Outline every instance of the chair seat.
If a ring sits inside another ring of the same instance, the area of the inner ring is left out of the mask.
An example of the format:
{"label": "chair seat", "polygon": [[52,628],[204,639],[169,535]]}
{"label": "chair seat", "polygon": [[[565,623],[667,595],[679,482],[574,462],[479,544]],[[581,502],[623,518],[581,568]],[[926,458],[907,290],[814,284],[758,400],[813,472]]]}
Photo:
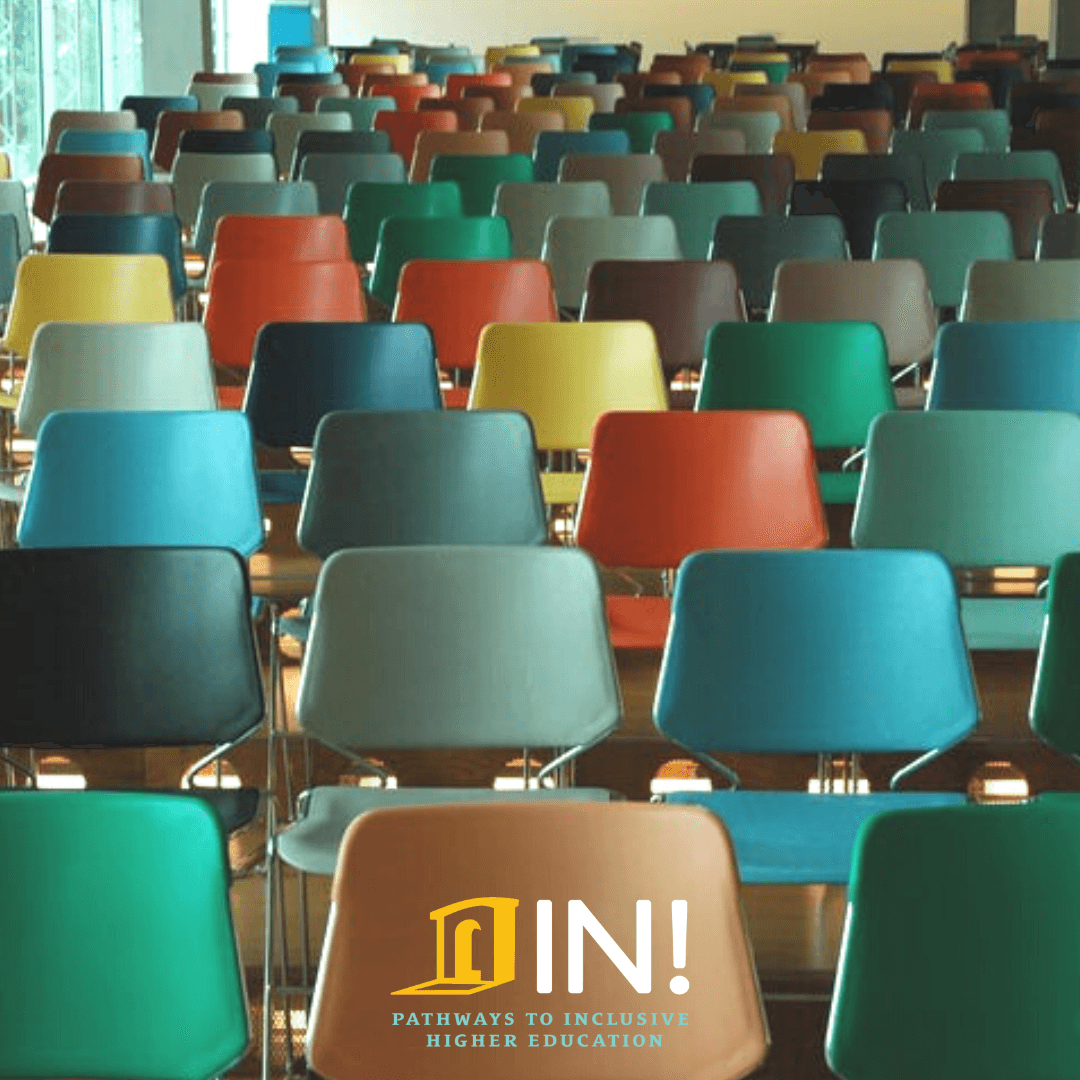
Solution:
{"label": "chair seat", "polygon": [[365,811],[378,808],[470,802],[505,801],[545,801],[556,800],[582,802],[609,801],[611,796],[607,790],[592,788],[569,788],[511,792],[497,791],[490,788],[421,788],[385,789],[340,786],[315,788],[305,793],[306,813],[303,818],[275,839],[277,854],[288,864],[305,873],[332,875],[336,866],[338,849],[344,833],[353,820]]}
{"label": "chair seat", "polygon": [[222,822],[225,832],[229,834],[251,823],[258,813],[261,793],[257,788],[226,789],[222,788],[197,788],[192,791],[215,807]]}
{"label": "chair seat", "polygon": [[243,385],[219,385],[216,389],[220,409],[238,410],[242,408],[247,387]]}
{"label": "chair seat", "polygon": [[576,504],[580,499],[585,473],[550,473],[542,472],[540,478],[544,501],[549,504]]}
{"label": "chair seat", "polygon": [[861,472],[833,472],[821,471],[818,476],[822,500],[825,504],[855,504],[857,497],[861,476]]}
{"label": "chair seat", "polygon": [[258,472],[259,495],[261,503],[278,504],[297,504],[302,503],[308,475],[307,470],[268,470]]}
{"label": "chair seat", "polygon": [[961,598],[961,617],[969,649],[994,650],[1037,650],[1040,644],[1045,614],[1045,601],[1041,598]]}
{"label": "chair seat", "polygon": [[450,409],[463,409],[467,408],[470,392],[469,387],[453,387],[442,390],[442,395],[444,407]]}
{"label": "chair seat", "polygon": [[606,596],[605,601],[612,644],[615,649],[662,649],[666,642],[671,611],[671,602],[669,598],[654,596]]}
{"label": "chair seat", "polygon": [[856,834],[864,821],[884,811],[920,807],[964,804],[966,796],[956,793],[912,792],[888,792],[865,795],[822,795],[792,792],[724,790],[705,793],[683,792],[667,795],[665,802],[700,805],[721,818],[729,832],[735,848],[741,881],[745,884],[847,884]]}

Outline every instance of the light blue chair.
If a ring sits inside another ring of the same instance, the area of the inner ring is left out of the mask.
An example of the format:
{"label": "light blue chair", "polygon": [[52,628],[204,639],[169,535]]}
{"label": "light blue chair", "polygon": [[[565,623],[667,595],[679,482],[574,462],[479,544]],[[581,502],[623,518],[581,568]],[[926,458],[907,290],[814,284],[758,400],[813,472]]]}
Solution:
{"label": "light blue chair", "polygon": [[567,154],[626,154],[630,152],[630,138],[627,132],[622,130],[577,132],[567,131],[540,131],[536,137],[533,156],[534,180],[544,182],[557,181],[562,157]]}
{"label": "light blue chair", "polygon": [[1061,168],[1056,154],[1050,150],[1015,150],[997,153],[963,153],[957,156],[952,179],[967,180],[1043,179],[1049,181],[1053,194],[1055,212],[1061,213],[1067,209],[1068,199]]}
{"label": "light blue chair", "polygon": [[[702,552],[690,556],[679,569],[674,593],[673,614],[653,713],[660,733],[716,769],[732,783],[725,791],[671,793],[667,802],[702,804],[724,821],[735,847],[742,882],[748,884],[847,883],[856,833],[865,820],[887,809],[964,803],[963,794],[899,791],[902,778],[972,732],[978,717],[978,705],[964,641],[952,573],[940,555],[924,551],[857,552],[832,551]],[[740,790],[737,774],[710,755],[716,752],[760,754],[815,754],[822,762],[836,754],[909,753],[922,755],[894,775],[888,792],[853,794]]]}
{"label": "light blue chair", "polygon": [[650,182],[645,185],[640,210],[641,215],[667,215],[675,222],[681,250],[685,259],[708,260],[717,219],[726,215],[752,216],[762,214],[763,210],[758,187],[751,181],[685,183],[669,182]]}
{"label": "light blue chair", "polygon": [[416,69],[427,74],[430,82],[444,87],[450,74],[477,74],[477,66],[474,60],[470,58],[432,60]]}
{"label": "light blue chair", "polygon": [[131,155],[142,157],[145,179],[152,179],[153,174],[150,156],[150,142],[147,132],[140,127],[133,130],[120,130],[66,129],[60,133],[57,143],[57,152],[69,154]]}
{"label": "light blue chair", "polygon": [[986,151],[993,153],[1004,153],[1009,151],[1011,127],[1007,110],[929,110],[923,114],[921,127],[923,131],[929,131],[960,128],[970,128],[979,130],[984,137]]}

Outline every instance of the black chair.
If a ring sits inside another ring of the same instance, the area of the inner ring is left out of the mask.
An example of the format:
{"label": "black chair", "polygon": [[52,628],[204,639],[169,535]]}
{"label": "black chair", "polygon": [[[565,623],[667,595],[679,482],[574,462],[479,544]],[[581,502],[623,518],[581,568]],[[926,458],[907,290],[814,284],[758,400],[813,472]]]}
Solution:
{"label": "black chair", "polygon": [[972,70],[957,72],[954,79],[958,82],[982,81],[990,87],[994,109],[1008,110],[1012,85],[1024,81],[1023,71],[1014,67],[997,67],[993,68],[977,68]]}
{"label": "black chair", "polygon": [[297,99],[290,97],[227,97],[222,104],[223,110],[232,110],[240,112],[244,119],[244,127],[248,130],[264,130],[271,114],[280,112],[295,113],[299,111]]}
{"label": "black chair", "polygon": [[855,259],[871,259],[877,220],[881,214],[894,211],[907,212],[909,205],[905,186],[901,181],[890,178],[875,179],[843,179],[797,182],[793,188],[789,209],[791,216],[836,215],[843,221],[851,255]]}
{"label": "black chair", "polygon": [[930,210],[930,202],[922,160],[916,155],[900,152],[885,154],[829,154],[823,159],[821,177],[823,181],[844,180],[873,180],[890,179],[903,183],[911,210],[921,211]]}
{"label": "black chair", "polygon": [[643,86],[643,95],[646,99],[658,97],[686,97],[691,103],[694,115],[696,117],[711,110],[716,94],[715,88],[708,83],[675,85],[655,84]]}
{"label": "black chair", "polygon": [[1009,102],[1010,123],[1013,128],[1033,125],[1036,112],[1040,109],[1080,109],[1080,91],[1060,87],[1053,83],[1025,82],[1017,82],[1012,85]]}
{"label": "black chair", "polygon": [[291,179],[295,180],[299,179],[301,165],[305,156],[314,153],[350,153],[371,154],[392,152],[390,136],[386,131],[329,131],[309,130],[300,132],[294,152],[291,170]]}
{"label": "black chair", "polygon": [[339,85],[343,83],[344,79],[343,75],[337,71],[315,73],[307,72],[279,71],[275,77],[275,87],[288,83],[315,85]]}
{"label": "black chair", "polygon": [[157,118],[162,111],[198,111],[198,99],[192,95],[168,96],[146,95],[127,95],[121,100],[120,109],[134,111],[136,118],[136,125],[146,131],[152,142],[155,131]]}
{"label": "black chair", "polygon": [[834,83],[826,84],[821,94],[813,99],[810,105],[811,110],[844,110],[887,109],[895,113],[896,103],[892,86],[886,82],[873,82],[865,84],[844,84]]}
{"label": "black chair", "polygon": [[256,130],[246,129],[237,131],[229,130],[189,129],[181,132],[178,149],[180,153],[256,154],[263,153],[272,154],[274,150],[274,142],[272,134],[267,130]]}
{"label": "black chair", "polygon": [[[181,784],[214,804],[229,832],[251,822],[258,810],[259,790],[191,786],[196,774],[260,728],[264,712],[262,680],[251,622],[251,601],[245,561],[234,551],[215,548],[99,548],[25,549],[0,551],[6,601],[0,608],[0,645],[9,664],[5,707],[0,722],[0,745],[11,750],[73,748],[216,747],[189,767]],[[22,772],[32,771],[10,754],[6,759]]]}
{"label": "black chair", "polygon": [[788,154],[701,154],[692,159],[690,180],[703,182],[718,181],[750,180],[757,184],[765,214],[785,214],[795,177],[794,162]]}
{"label": "black chair", "polygon": [[1042,222],[1036,254],[1038,260],[1062,259],[1080,259],[1080,214],[1069,212],[1049,215]]}

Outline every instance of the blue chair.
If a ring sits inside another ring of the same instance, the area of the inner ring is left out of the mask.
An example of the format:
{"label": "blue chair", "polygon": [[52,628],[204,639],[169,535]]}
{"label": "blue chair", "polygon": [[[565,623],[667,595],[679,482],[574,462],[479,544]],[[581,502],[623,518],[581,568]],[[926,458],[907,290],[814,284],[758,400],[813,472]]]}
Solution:
{"label": "blue chair", "polygon": [[263,543],[262,513],[258,501],[250,426],[245,416],[235,412],[163,412],[64,410],[49,414],[39,429],[35,456],[25,491],[16,536],[21,547],[213,546],[230,548],[248,557]]}
{"label": "blue chair", "polygon": [[135,113],[137,126],[147,132],[148,137],[152,139],[156,126],[157,116],[164,111],[198,111],[198,99],[193,95],[164,96],[150,95],[126,95],[120,103],[120,110],[129,110]]}
{"label": "blue chair", "polygon": [[1080,321],[1049,321],[1043,322],[999,323],[955,322],[942,327],[937,338],[927,408],[977,410],[1045,410],[1080,413]]}
{"label": "blue chair", "polygon": [[[654,709],[654,720],[662,734],[718,770],[733,783],[726,791],[671,793],[666,801],[703,805],[724,820],[735,847],[743,883],[847,883],[856,833],[863,821],[888,808],[964,803],[962,794],[898,791],[899,782],[913,770],[969,734],[977,722],[978,708],[951,570],[938,554],[922,551],[700,552],[684,561],[677,576],[672,617]],[[894,775],[887,792],[856,795],[800,791],[742,791],[736,773],[710,756],[711,752],[817,754],[821,762],[842,750],[851,753],[916,753],[923,755]]]}
{"label": "blue chair", "polygon": [[[414,323],[268,323],[257,334],[244,408],[257,442],[276,449],[312,446],[319,421],[329,412],[370,410],[391,411],[442,409],[433,337],[427,326]],[[301,469],[259,472],[260,493],[264,503],[300,503],[309,474]]]}
{"label": "blue chair", "polygon": [[477,74],[477,66],[475,61],[470,58],[462,58],[454,60],[450,59],[432,61],[416,69],[427,74],[430,82],[444,87],[450,74]]}
{"label": "blue chair", "polygon": [[643,95],[646,99],[657,97],[685,97],[690,101],[695,118],[710,111],[716,98],[716,90],[712,85],[705,83],[696,84],[664,85],[648,84],[643,87]]}
{"label": "blue chair", "polygon": [[130,130],[98,130],[77,128],[61,131],[57,143],[57,152],[71,154],[126,155],[140,156],[143,160],[144,176],[147,180],[152,179],[153,171],[150,156],[150,141],[147,132],[141,128]]}
{"label": "blue chair", "polygon": [[624,130],[578,132],[540,131],[536,137],[533,156],[534,180],[544,182],[557,181],[560,161],[565,154],[625,154],[630,152],[630,137]]}

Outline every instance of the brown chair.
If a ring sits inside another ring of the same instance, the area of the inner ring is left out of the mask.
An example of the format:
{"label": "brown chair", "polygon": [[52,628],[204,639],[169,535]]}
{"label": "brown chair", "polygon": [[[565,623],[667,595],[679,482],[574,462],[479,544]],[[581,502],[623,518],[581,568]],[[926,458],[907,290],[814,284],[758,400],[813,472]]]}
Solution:
{"label": "brown chair", "polygon": [[509,140],[509,152],[513,154],[524,154],[532,157],[536,136],[542,131],[565,131],[565,120],[561,113],[550,111],[528,113],[508,112],[501,109],[484,114],[481,121],[481,130],[485,131],[498,130],[506,132]]}
{"label": "brown chair", "polygon": [[619,99],[615,105],[615,113],[621,114],[636,112],[666,112],[671,115],[674,130],[683,131],[692,131],[694,118],[692,103],[685,97],[626,98]]}
{"label": "brown chair", "polygon": [[570,154],[563,155],[559,165],[558,180],[564,182],[601,180],[606,183],[610,192],[612,212],[616,215],[638,215],[645,183],[666,180],[662,159],[656,154]]}
{"label": "brown chair", "polygon": [[50,223],[54,215],[57,189],[66,180],[94,180],[128,182],[144,180],[144,168],[142,158],[134,155],[85,155],[52,153],[44,156],[40,163],[32,207],[33,215],[46,224]]}
{"label": "brown chair", "polygon": [[172,186],[164,182],[96,180],[72,180],[63,180],[57,189],[54,207],[54,216],[74,214],[127,214],[168,215],[175,214],[175,201]]}
{"label": "brown chair", "polygon": [[815,52],[806,63],[805,70],[813,74],[828,74],[838,72],[848,72],[851,83],[867,83],[871,81],[872,69],[869,61],[864,53],[825,53]]}
{"label": "brown chair", "polygon": [[765,213],[786,214],[787,208],[795,178],[795,167],[793,159],[788,154],[701,154],[692,159],[690,175],[691,181],[718,181],[751,180],[757,185],[762,201]]}
{"label": "brown chair", "polygon": [[490,130],[486,131],[422,131],[418,134],[410,169],[410,181],[421,182],[428,180],[431,160],[437,155],[478,156],[503,155],[509,153],[509,138],[505,132]]}
{"label": "brown chair", "polygon": [[781,130],[788,131],[795,130],[793,112],[790,100],[786,96],[779,94],[769,94],[750,96],[736,94],[733,98],[717,98],[711,111],[715,114],[721,114],[737,112],[774,112],[780,117]]}
{"label": "brown chair", "polygon": [[390,64],[369,66],[365,67],[351,64],[337,65],[336,70],[342,75],[344,84],[349,87],[351,94],[355,96],[360,96],[367,81],[379,81],[396,74],[396,67]]}
{"label": "brown chair", "polygon": [[643,88],[648,85],[681,85],[681,80],[677,71],[651,71],[650,72],[622,73],[617,76],[617,82],[624,87],[626,98],[637,98],[643,96]]}
{"label": "brown chair", "polygon": [[173,111],[165,110],[158,115],[152,149],[152,161],[155,166],[165,172],[170,172],[177,152],[181,133],[186,130],[244,130],[244,115],[236,110],[204,111]]}
{"label": "brown chair", "polygon": [[746,150],[745,135],[736,129],[709,129],[693,132],[659,131],[654,138],[653,152],[661,158],[668,180],[680,182],[688,179],[692,160],[700,154],[744,154]]}
{"label": "brown chair", "polygon": [[361,66],[361,70],[368,72],[369,78],[363,83],[363,96],[376,96],[380,92],[375,89],[379,86],[387,88],[400,87],[417,87],[430,85],[430,81],[426,73],[402,73],[395,70],[385,73],[376,73],[376,66]]}
{"label": "brown chair", "polygon": [[875,73],[873,81],[880,81],[887,84],[892,88],[894,99],[894,124],[901,126],[906,124],[912,96],[916,86],[925,83],[936,83],[936,77],[928,72],[901,72],[887,71],[883,73]]}
{"label": "brown chair", "polygon": [[[380,1075],[435,1076],[427,1038],[439,1031],[439,1046],[484,1045],[484,1053],[462,1057],[473,1080],[546,1080],[553,1074],[550,1053],[558,1053],[559,1075],[569,1080],[628,1075],[640,1080],[693,1076],[702,1080],[735,1080],[753,1071],[766,1057],[768,1034],[739,898],[739,879],[730,838],[720,820],[700,808],[624,803],[517,803],[444,805],[371,811],[352,823],[342,842],[332,891],[333,915],[320,963],[308,1036],[309,1066],[326,1080],[361,1080]],[[514,1014],[514,1027],[415,1029],[404,1025],[407,1015],[435,1005],[426,996],[414,1007],[410,994],[444,990],[471,993],[472,1007]],[[585,956],[567,983],[568,925],[581,927],[588,913],[628,957],[639,955],[643,900],[650,902],[651,997],[590,943],[582,949],[584,930],[570,931],[569,956]],[[526,1017],[560,1001],[587,1018],[626,1015],[645,1020],[644,1027],[571,1026],[531,1027]],[[625,1037],[635,1065],[613,1056],[600,1068],[593,1048],[622,1046]],[[666,1002],[673,1027],[649,1026],[653,1000]],[[693,1016],[677,1027],[682,992],[693,987]],[[537,924],[554,932],[532,936]]]}
{"label": "brown chair", "polygon": [[475,132],[480,130],[480,125],[484,115],[494,110],[496,103],[488,96],[481,97],[465,97],[457,99],[442,98],[428,99],[420,101],[418,111],[443,110],[457,113],[459,132]]}
{"label": "brown chair", "polygon": [[44,151],[47,155],[55,152],[56,144],[62,131],[75,128],[106,131],[127,130],[134,130],[137,126],[135,113],[131,110],[106,111],[90,110],[55,110],[50,117],[48,134]]}
{"label": "brown chair", "polygon": [[231,72],[197,71],[192,74],[190,81],[194,83],[209,83],[227,85],[258,85],[258,77],[252,72]]}
{"label": "brown chair", "polygon": [[1031,259],[1035,256],[1040,228],[1044,219],[1054,212],[1053,195],[1050,183],[1046,179],[982,180],[944,181],[938,187],[934,203],[935,210],[998,210],[1007,216],[1012,230],[1014,250],[1017,258]]}
{"label": "brown chair", "polygon": [[888,154],[893,128],[893,115],[890,109],[833,110],[819,109],[810,114],[806,128],[811,131],[854,129],[862,130],[866,137],[867,149],[870,154]]}
{"label": "brown chair", "polygon": [[908,130],[920,130],[923,114],[928,111],[961,110],[989,110],[993,108],[993,100],[989,85],[983,82],[943,83],[921,82],[914,85],[909,103],[908,120]]}
{"label": "brown chair", "polygon": [[767,84],[763,86],[755,84],[736,84],[734,98],[738,99],[768,97],[779,94],[787,98],[790,104],[792,125],[795,130],[805,130],[808,118],[810,100],[804,87],[795,81],[781,84]]}
{"label": "brown chair", "polygon": [[526,94],[517,84],[509,87],[495,86],[469,86],[464,89],[463,96],[465,100],[488,100],[492,102],[493,110],[515,111],[519,100],[523,97],[531,96],[531,92]]}
{"label": "brown chair", "polygon": [[711,69],[711,60],[709,56],[699,53],[689,53],[687,54],[656,54],[653,58],[650,68],[650,73],[667,72],[676,72],[683,84],[702,83],[705,73]]}
{"label": "brown chair", "polygon": [[1068,202],[1074,206],[1080,201],[1080,125],[1073,127],[1052,127],[1033,130],[1025,127],[1013,128],[1010,141],[1010,150],[1051,150],[1057,156],[1065,184]]}
{"label": "brown chair", "polygon": [[1047,107],[1049,108],[1038,108],[1035,113],[1034,126],[1036,131],[1053,130],[1080,130],[1080,109]]}
{"label": "brown chair", "polygon": [[351,96],[350,89],[345,83],[334,84],[297,82],[281,82],[276,89],[276,97],[292,97],[297,100],[299,112],[316,112],[319,100],[325,97],[340,98],[347,98]]}
{"label": "brown chair", "polygon": [[789,83],[803,85],[806,101],[810,103],[823,92],[824,87],[832,83],[852,83],[850,71],[837,69],[821,71],[816,73],[807,71],[791,73],[788,78]]}
{"label": "brown chair", "polygon": [[537,60],[537,62],[514,64],[500,63],[493,65],[492,72],[508,74],[511,79],[511,89],[517,90],[519,96],[523,91],[531,89],[531,79],[534,74],[552,73],[552,66],[550,62]]}
{"label": "brown chair", "polygon": [[609,321],[638,320],[648,322],[656,333],[662,365],[668,377],[685,368],[700,369],[704,356],[705,338],[711,327],[719,322],[746,321],[746,311],[734,266],[724,259],[708,262],[685,260],[601,260],[594,263],[588,274],[581,321]]}

